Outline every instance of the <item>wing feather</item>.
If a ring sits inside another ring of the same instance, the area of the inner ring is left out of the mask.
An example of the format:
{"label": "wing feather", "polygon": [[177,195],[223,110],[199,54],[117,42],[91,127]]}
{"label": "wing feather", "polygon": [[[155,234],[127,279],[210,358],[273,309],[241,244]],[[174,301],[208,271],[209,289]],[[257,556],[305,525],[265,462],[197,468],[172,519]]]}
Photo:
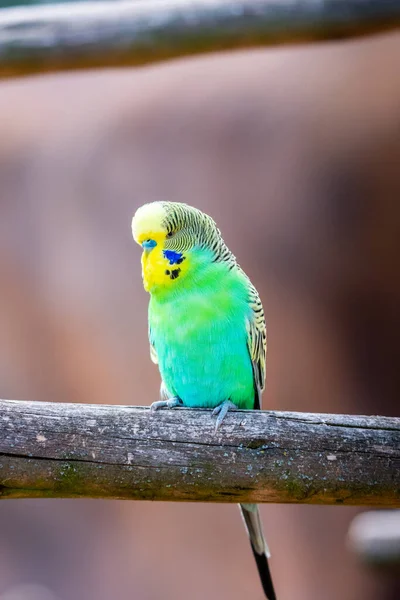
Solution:
{"label": "wing feather", "polygon": [[150,347],[150,357],[152,361],[154,364],[158,364],[158,358],[153,338],[152,336],[151,327],[149,326],[148,334]]}
{"label": "wing feather", "polygon": [[266,337],[266,325],[263,307],[258,293],[249,279],[249,302],[251,309],[250,317],[247,321],[248,347],[252,363],[255,389],[255,400],[254,409],[261,409],[261,401],[262,393],[265,387],[266,355],[267,344]]}

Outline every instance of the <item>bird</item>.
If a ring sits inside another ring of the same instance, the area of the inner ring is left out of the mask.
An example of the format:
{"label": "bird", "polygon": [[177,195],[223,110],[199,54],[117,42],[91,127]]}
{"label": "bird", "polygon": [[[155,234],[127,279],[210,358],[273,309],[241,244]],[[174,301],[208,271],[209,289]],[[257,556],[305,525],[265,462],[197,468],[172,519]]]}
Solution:
{"label": "bird", "polygon": [[[153,201],[139,207],[132,218],[132,236],[143,249],[141,262],[144,289],[150,294],[148,313],[148,330],[151,360],[158,365],[161,377],[160,400],[152,403],[151,411],[178,407],[209,408],[215,421],[215,432],[220,429],[228,411],[239,409],[261,409],[261,398],[265,385],[266,355],[266,325],[263,307],[258,292],[225,243],[215,221],[208,215],[196,208],[185,203],[165,201]],[[265,595],[268,600],[277,600],[268,563],[270,553],[264,536],[257,504],[239,504],[247,531]]]}

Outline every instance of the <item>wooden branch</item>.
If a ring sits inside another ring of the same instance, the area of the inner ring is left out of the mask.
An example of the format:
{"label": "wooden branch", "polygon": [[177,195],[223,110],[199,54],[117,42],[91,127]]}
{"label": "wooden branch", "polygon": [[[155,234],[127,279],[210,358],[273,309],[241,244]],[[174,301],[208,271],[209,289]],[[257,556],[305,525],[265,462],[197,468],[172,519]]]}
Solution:
{"label": "wooden branch", "polygon": [[111,2],[33,6],[4,9],[0,11],[0,77],[14,76],[40,72],[97,67],[140,65],[176,57],[223,50],[304,41],[323,40],[360,35],[396,28],[400,25],[400,0],[147,0],[119,1]]}
{"label": "wooden branch", "polygon": [[283,502],[388,506],[400,506],[400,418],[392,418],[272,412],[240,411],[228,414],[219,433],[214,435],[214,423],[209,410],[177,409],[153,413],[142,407],[91,405],[10,401],[0,401],[0,497],[5,498],[42,497],[88,497],[153,500],[232,502]]}
{"label": "wooden branch", "polygon": [[390,511],[371,511],[357,515],[353,520],[350,527],[348,536],[350,549],[364,562],[371,566],[376,567],[394,568],[398,569],[400,564],[400,510],[392,510]]}

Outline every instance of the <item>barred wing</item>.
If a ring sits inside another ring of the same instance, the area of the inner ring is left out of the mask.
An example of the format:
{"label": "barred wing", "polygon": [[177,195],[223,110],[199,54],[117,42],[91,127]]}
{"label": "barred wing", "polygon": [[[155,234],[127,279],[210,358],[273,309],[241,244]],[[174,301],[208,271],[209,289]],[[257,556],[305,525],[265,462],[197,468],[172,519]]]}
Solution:
{"label": "barred wing", "polygon": [[265,385],[266,355],[266,325],[263,307],[258,293],[250,281],[249,298],[249,302],[252,310],[251,317],[247,322],[248,347],[252,363],[255,389],[255,398],[254,409],[261,409],[261,398]]}

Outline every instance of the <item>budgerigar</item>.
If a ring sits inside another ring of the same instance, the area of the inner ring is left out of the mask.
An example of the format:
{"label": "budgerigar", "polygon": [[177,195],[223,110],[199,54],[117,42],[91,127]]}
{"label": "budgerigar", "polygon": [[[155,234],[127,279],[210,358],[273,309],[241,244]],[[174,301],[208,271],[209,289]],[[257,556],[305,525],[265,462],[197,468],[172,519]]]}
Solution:
{"label": "budgerigar", "polygon": [[[152,404],[152,410],[179,406],[203,408],[212,408],[218,430],[229,409],[260,409],[265,380],[266,346],[266,327],[263,309],[258,293],[224,242],[213,219],[199,210],[186,204],[162,201],[146,204],[138,209],[132,220],[132,231],[135,241],[143,247],[142,268],[144,287],[150,293],[149,312],[149,334],[151,358],[159,367],[162,380],[161,400]],[[263,535],[257,504],[241,504],[241,509],[267,600],[276,600],[268,564],[269,551]]]}

